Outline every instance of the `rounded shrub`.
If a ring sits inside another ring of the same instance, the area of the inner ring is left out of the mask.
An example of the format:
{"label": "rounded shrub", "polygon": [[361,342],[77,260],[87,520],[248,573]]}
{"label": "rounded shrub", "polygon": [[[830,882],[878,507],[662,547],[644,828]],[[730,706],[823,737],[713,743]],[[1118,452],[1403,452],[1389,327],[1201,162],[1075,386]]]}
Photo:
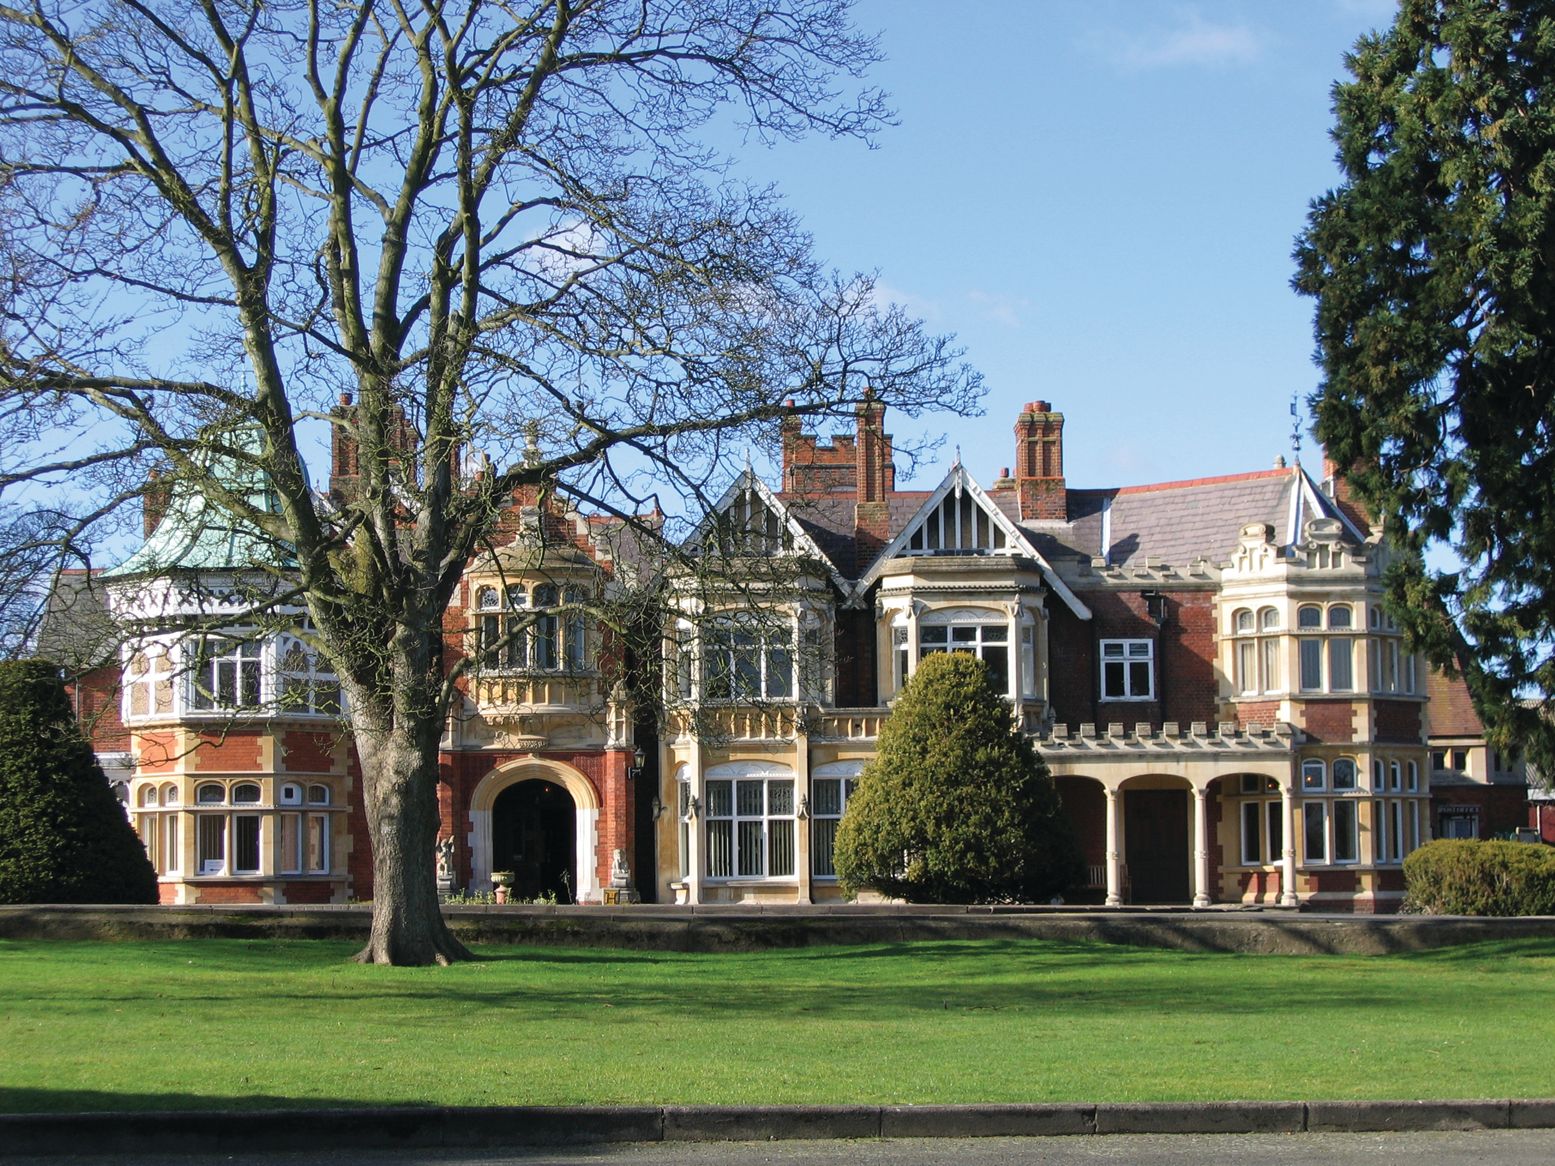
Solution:
{"label": "rounded shrub", "polygon": [[51,664],[35,660],[0,662],[0,903],[155,903],[157,876],[74,717],[63,686]]}
{"label": "rounded shrub", "polygon": [[1436,840],[1414,851],[1405,860],[1406,895],[1405,909],[1427,914],[1475,915],[1488,916],[1555,915],[1555,848],[1508,841]]}
{"label": "rounded shrub", "polygon": [[984,663],[967,653],[925,656],[882,727],[875,760],[864,768],[837,833],[835,860],[840,882],[850,894],[869,887],[890,897],[920,902],[1046,901],[1075,884],[1082,869],[1079,851],[1047,767],[1027,738],[1014,729],[1009,704],[996,692]]}

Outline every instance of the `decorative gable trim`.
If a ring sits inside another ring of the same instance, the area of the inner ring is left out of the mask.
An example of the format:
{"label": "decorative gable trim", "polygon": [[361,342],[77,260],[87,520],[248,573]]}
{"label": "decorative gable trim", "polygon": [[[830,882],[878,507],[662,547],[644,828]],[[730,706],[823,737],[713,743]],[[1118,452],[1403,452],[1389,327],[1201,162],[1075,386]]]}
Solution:
{"label": "decorative gable trim", "polygon": [[[1036,562],[1045,582],[1079,618],[1089,620],[1092,614],[1083,602],[1067,587],[1023,533],[986,494],[958,461],[895,537],[885,547],[854,586],[847,602],[858,605],[892,558],[933,555],[937,549],[926,545],[937,537],[942,542],[949,524],[943,504],[949,499],[956,499],[957,546],[946,549],[946,553],[984,553],[1027,557]],[[976,543],[986,523],[988,547],[968,546],[968,525],[958,501],[970,498],[971,542]]]}
{"label": "decorative gable trim", "polygon": [[719,517],[727,513],[740,497],[747,492],[753,493],[763,506],[777,517],[796,554],[816,561],[824,565],[834,586],[845,595],[849,590],[848,583],[839,573],[834,563],[797,520],[788,506],[748,467],[727,488],[683,545],[698,545],[710,534]]}

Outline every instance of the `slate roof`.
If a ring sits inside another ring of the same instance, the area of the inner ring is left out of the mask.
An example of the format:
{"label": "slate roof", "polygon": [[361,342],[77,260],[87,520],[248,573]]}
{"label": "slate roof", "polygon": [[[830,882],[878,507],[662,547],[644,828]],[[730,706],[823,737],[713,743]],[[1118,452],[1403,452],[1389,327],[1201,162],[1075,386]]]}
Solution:
{"label": "slate roof", "polygon": [[[1101,557],[1114,567],[1141,565],[1147,557],[1155,563],[1183,567],[1201,558],[1217,564],[1227,561],[1242,527],[1253,522],[1273,526],[1276,542],[1287,546],[1299,540],[1306,521],[1315,517],[1345,518],[1301,467],[1295,466],[1228,476],[1107,489],[1069,490],[1069,522],[1026,522],[1021,525],[1040,549],[1054,558]],[[999,491],[1000,504],[1009,514],[1017,508],[1013,491]],[[1352,537],[1363,537],[1351,528]]]}
{"label": "slate roof", "polygon": [[101,576],[85,570],[67,568],[55,576],[47,598],[33,648],[35,654],[73,672],[99,665],[115,658],[121,637],[119,628],[107,609],[105,590],[96,583]]}

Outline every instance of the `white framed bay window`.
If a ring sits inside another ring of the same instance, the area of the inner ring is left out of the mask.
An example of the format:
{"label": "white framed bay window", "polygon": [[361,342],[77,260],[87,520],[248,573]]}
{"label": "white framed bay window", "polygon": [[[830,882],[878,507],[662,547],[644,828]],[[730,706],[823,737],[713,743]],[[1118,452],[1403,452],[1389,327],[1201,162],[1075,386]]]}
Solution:
{"label": "white framed bay window", "polygon": [[796,877],[797,827],[795,775],[786,767],[744,762],[716,766],[708,770],[704,783],[703,811],[706,875],[709,880],[788,879]]}

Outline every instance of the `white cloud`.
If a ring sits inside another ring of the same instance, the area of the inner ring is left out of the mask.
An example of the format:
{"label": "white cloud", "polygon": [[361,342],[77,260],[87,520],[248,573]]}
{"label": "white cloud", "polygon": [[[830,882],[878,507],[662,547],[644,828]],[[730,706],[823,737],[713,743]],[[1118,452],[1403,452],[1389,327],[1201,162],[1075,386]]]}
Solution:
{"label": "white cloud", "polygon": [[988,319],[996,323],[1013,328],[1021,327],[1032,306],[1032,301],[1024,297],[1010,297],[987,292],[979,289],[970,289],[965,296]]}
{"label": "white cloud", "polygon": [[937,301],[904,290],[876,279],[873,289],[873,301],[883,311],[893,305],[900,307],[909,315],[935,325],[942,323],[944,318],[943,309]]}
{"label": "white cloud", "polygon": [[1134,69],[1241,65],[1253,64],[1263,55],[1265,37],[1249,24],[1210,21],[1191,8],[1176,11],[1173,26],[1149,35],[1138,35],[1125,40],[1118,55],[1119,63]]}

